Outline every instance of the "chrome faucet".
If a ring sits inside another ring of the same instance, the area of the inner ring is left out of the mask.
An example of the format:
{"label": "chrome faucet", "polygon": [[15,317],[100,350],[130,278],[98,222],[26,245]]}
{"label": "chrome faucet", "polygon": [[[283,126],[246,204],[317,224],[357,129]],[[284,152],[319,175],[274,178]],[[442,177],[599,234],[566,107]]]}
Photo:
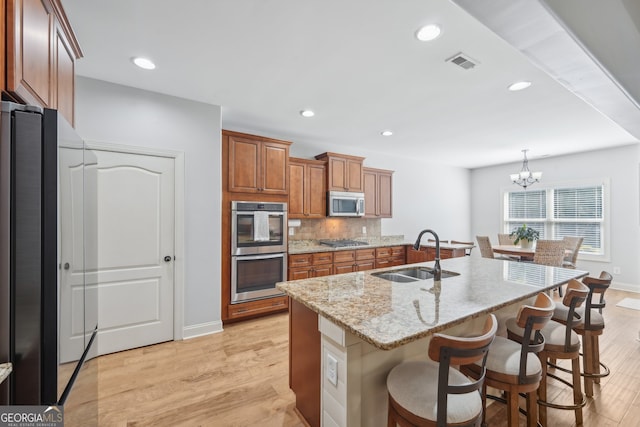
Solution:
{"label": "chrome faucet", "polygon": [[420,242],[422,237],[426,232],[432,234],[435,239],[436,243],[436,248],[434,272],[434,282],[440,282],[441,278],[440,255],[440,243],[438,235],[434,231],[430,229],[426,229],[421,231],[413,247],[414,250],[419,250],[420,246]]}

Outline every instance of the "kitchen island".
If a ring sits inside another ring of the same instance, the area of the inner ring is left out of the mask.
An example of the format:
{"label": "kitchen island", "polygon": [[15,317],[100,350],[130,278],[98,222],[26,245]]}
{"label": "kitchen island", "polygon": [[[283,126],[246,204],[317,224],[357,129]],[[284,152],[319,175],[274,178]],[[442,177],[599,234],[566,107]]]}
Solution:
{"label": "kitchen island", "polygon": [[[387,396],[385,382],[388,371],[404,360],[426,358],[430,336],[436,332],[462,334],[477,327],[487,313],[494,313],[501,319],[514,315],[520,305],[540,292],[550,290],[573,279],[588,275],[585,271],[548,267],[535,264],[495,260],[472,256],[441,261],[442,269],[459,274],[443,279],[439,284],[430,279],[399,283],[376,277],[377,270],[278,283],[277,287],[291,297],[290,312],[290,384],[296,395],[296,407],[311,425],[336,426],[386,426]],[[432,262],[418,265],[432,267]]]}

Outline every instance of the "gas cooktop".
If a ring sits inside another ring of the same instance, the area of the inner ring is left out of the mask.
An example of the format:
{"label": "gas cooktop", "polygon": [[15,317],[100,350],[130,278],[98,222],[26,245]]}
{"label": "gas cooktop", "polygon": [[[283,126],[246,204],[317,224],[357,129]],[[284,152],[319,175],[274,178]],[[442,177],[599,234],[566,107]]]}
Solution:
{"label": "gas cooktop", "polygon": [[369,243],[360,241],[344,239],[342,240],[319,240],[320,244],[332,247],[338,247],[359,246],[367,246],[368,244]]}

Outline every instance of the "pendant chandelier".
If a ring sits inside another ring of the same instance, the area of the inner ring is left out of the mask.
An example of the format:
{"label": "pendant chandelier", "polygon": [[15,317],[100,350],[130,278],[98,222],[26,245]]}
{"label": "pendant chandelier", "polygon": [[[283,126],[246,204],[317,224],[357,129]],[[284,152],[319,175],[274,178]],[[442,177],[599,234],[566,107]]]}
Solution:
{"label": "pendant chandelier", "polygon": [[529,186],[540,181],[543,172],[530,172],[528,165],[528,161],[526,153],[527,153],[528,149],[522,150],[524,157],[522,168],[519,173],[511,174],[510,178],[514,184],[517,184],[521,186],[525,189]]}

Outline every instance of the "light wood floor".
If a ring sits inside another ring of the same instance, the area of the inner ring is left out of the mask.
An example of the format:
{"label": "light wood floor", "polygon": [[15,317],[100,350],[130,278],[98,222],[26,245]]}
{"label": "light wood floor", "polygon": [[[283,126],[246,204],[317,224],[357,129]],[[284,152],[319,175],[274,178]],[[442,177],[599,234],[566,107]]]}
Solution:
{"label": "light wood floor", "polygon": [[[66,427],[85,426],[303,426],[294,411],[295,396],[288,388],[288,315],[284,313],[227,326],[223,333],[182,341],[165,343],[99,357],[89,362],[65,406]],[[595,386],[595,394],[584,409],[585,426],[640,426],[640,344],[637,340],[640,329],[640,311],[616,307],[616,303],[625,297],[640,298],[638,294],[608,290],[605,314],[607,327],[601,339],[601,358],[611,369],[612,373]],[[572,411],[549,410],[550,427],[575,425]],[[506,426],[506,413],[503,404],[492,404],[488,410],[489,426]],[[571,397],[570,392],[550,385],[549,396],[568,403]],[[520,425],[525,425],[523,416]]]}

